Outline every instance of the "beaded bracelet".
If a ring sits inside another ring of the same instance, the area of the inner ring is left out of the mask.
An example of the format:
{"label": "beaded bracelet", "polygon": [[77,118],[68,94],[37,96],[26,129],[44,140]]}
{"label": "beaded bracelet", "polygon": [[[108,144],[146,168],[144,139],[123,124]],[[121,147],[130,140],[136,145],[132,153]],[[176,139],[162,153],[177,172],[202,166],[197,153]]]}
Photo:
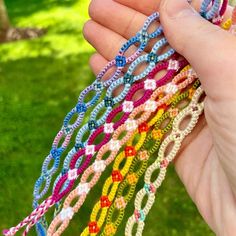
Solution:
{"label": "beaded bracelet", "polygon": [[[105,169],[114,159],[121,147],[131,138],[138,126],[148,120],[152,113],[156,111],[157,108],[161,106],[165,103],[170,99],[180,90],[186,87],[191,82],[196,79],[196,73],[192,70],[185,71],[179,74],[169,83],[161,87],[157,88],[149,100],[145,103],[134,109],[130,115],[128,120],[115,131],[110,142],[105,145],[100,149],[98,153],[95,161],[93,165],[86,169],[81,178],[80,183],[77,188],[70,193],[64,202],[63,208],[61,212],[53,221],[50,226],[48,230],[48,235],[52,235],[57,228],[55,235],[61,234],[68,225],[70,221],[73,217],[74,213],[77,212],[83,203],[89,191],[96,183],[99,179],[102,173]],[[77,198],[79,199],[74,206],[70,208],[70,204]],[[160,94],[164,94],[163,98],[157,101],[156,100]],[[90,176],[93,176],[89,183],[86,179],[90,179]],[[119,138],[122,133],[122,137],[120,141]],[[139,117],[136,121],[135,117]],[[106,158],[105,161],[101,159]],[[41,210],[38,217],[40,216]],[[109,154],[108,156],[105,154]]]}
{"label": "beaded bracelet", "polygon": [[[135,186],[147,167],[147,157],[155,153],[160,145],[163,136],[171,129],[174,118],[178,113],[177,105],[182,101],[186,99],[191,100],[191,96],[188,94],[194,89],[192,88],[184,92],[181,91],[180,95],[174,96],[169,103],[165,105],[158,110],[159,119],[150,121],[155,122],[155,126],[152,130],[153,123],[147,124],[142,124],[139,128],[140,138],[138,142],[134,147],[133,142],[137,135],[136,133],[127,144],[127,148],[122,152],[118,156],[114,164],[112,174],[105,182],[102,192],[102,196],[93,208],[90,219],[90,222],[81,235],[96,234],[100,231],[104,222],[106,222],[105,230],[102,234],[107,235],[113,235],[115,232],[123,217],[124,211],[124,207],[122,207],[122,214],[116,214],[116,219],[114,224],[111,224],[111,220],[115,210],[118,203],[122,203],[123,206],[128,204],[128,199],[131,199],[135,189]],[[133,159],[127,178],[122,171],[124,168],[119,171],[119,165],[124,157]],[[170,120],[164,128],[160,128],[169,118]],[[125,188],[127,191],[127,195],[123,198],[122,194]],[[111,204],[114,200],[117,189],[118,192],[115,203]],[[141,160],[141,167],[134,169]],[[144,148],[148,146],[152,146],[150,150]],[[140,155],[146,158],[139,159]],[[106,199],[108,204],[103,204]],[[131,157],[128,155],[130,150]],[[150,143],[154,138],[154,142]],[[168,107],[171,105],[170,110]],[[105,218],[108,213],[107,219]],[[99,216],[98,220],[95,219]],[[131,188],[127,190],[127,187]],[[166,109],[167,111],[163,114]]]}
{"label": "beaded bracelet", "polygon": [[[143,147],[136,157],[136,161],[133,165],[125,181],[122,182],[119,188],[118,193],[115,200],[113,204],[109,209],[108,214],[105,225],[103,231],[101,235],[106,236],[114,235],[122,221],[124,216],[126,207],[133,197],[137,185],[140,178],[146,170],[148,166],[148,160],[158,151],[161,144],[163,138],[172,128],[173,121],[176,116],[184,107],[182,106],[178,108],[177,107],[181,101],[187,99],[188,103],[189,103],[195,90],[199,85],[199,81],[196,81],[193,86],[185,92],[178,96],[174,99],[170,110],[164,113],[161,118],[156,124],[154,129],[150,133]],[[147,191],[153,191],[152,186],[145,186]],[[147,143],[152,140],[153,145],[149,148],[145,148],[144,146],[150,147]],[[160,128],[164,122],[168,122],[167,123],[164,128]],[[140,168],[133,169],[137,166],[140,166]],[[125,190],[127,192],[124,194]]]}
{"label": "beaded bracelet", "polygon": [[[194,94],[191,102],[188,107],[187,107],[177,115],[173,123],[173,128],[171,133],[163,142],[160,147],[157,158],[153,164],[148,168],[145,174],[145,184],[143,188],[137,193],[135,200],[135,210],[132,216],[128,220],[125,231],[125,236],[131,236],[135,224],[137,224],[137,231],[135,235],[141,236],[144,228],[145,223],[145,219],[155,201],[155,193],[158,187],[159,188],[165,177],[166,171],[169,163],[173,161],[179,150],[182,142],[187,135],[191,132],[196,125],[200,115],[202,114],[204,106],[203,102],[200,101],[200,98],[204,93],[201,87],[199,87]],[[191,115],[191,118],[186,128],[180,130],[180,125],[183,120]],[[152,174],[157,170],[159,170],[159,174],[155,181],[151,181]],[[174,143],[171,149],[166,156],[166,150],[170,143]],[[142,207],[142,202],[147,195],[147,200],[144,207]]]}
{"label": "beaded bracelet", "polygon": [[[149,40],[158,37],[162,32],[162,28],[160,27],[150,34],[147,32],[150,25],[159,18],[159,13],[155,13],[150,16],[146,20],[143,27],[140,32],[138,32],[136,36],[132,38],[122,46],[118,54],[115,59],[109,62],[106,66],[99,74],[93,84],[89,86],[84,90],[80,94],[77,105],[68,113],[64,120],[63,126],[54,139],[50,153],[46,158],[43,164],[41,176],[38,179],[35,184],[34,193],[34,207],[38,206],[38,201],[44,196],[49,188],[52,176],[57,170],[60,163],[60,158],[62,154],[67,147],[75,129],[82,123],[84,116],[86,112],[90,107],[94,106],[101,96],[104,89],[109,86],[114,86],[115,82],[119,77],[124,67],[137,59],[142,53],[148,44]],[[110,79],[106,81],[102,81],[102,79],[108,70],[114,67],[118,67],[115,72]],[[132,55],[126,58],[125,54],[131,46],[135,45],[137,43],[141,44],[140,45],[136,52]],[[85,98],[88,93],[93,91],[97,94],[88,102],[84,102]],[[78,115],[78,117],[74,124],[68,124],[74,115]],[[51,161],[54,161],[52,168],[48,170],[48,165],[49,167]],[[58,146],[64,137],[64,140],[60,148]],[[42,191],[40,192],[40,188],[45,185]],[[160,44],[165,42],[163,39]],[[156,50],[158,47],[156,45]],[[103,100],[106,101],[106,98]]]}

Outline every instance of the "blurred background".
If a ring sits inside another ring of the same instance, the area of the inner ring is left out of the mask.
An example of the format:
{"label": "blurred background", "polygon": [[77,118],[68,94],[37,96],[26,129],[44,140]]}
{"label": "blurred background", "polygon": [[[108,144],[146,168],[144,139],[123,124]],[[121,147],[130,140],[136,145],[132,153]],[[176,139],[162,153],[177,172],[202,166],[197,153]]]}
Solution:
{"label": "blurred background", "polygon": [[[80,91],[88,85],[95,79],[88,65],[88,60],[94,49],[83,39],[82,32],[83,24],[88,18],[88,0],[5,0],[5,10],[3,6],[3,0],[0,1],[0,125],[0,230],[14,225],[31,212],[32,193],[35,180],[38,178],[43,160],[50,150],[51,143],[55,135],[60,128],[65,115],[75,104]],[[167,178],[159,191],[156,203],[147,219],[144,235],[153,236],[161,235],[166,236],[209,236],[214,235],[206,225],[189,197],[175,172],[172,166],[168,173]],[[64,235],[78,235],[88,222],[91,209],[101,194],[101,187],[108,174],[104,174],[98,185],[92,190],[83,207],[74,218]],[[134,209],[131,203],[123,223]],[[117,235],[123,235],[125,224],[122,224]],[[139,190],[143,184],[143,178],[138,188]],[[33,230],[29,235],[37,235]]]}

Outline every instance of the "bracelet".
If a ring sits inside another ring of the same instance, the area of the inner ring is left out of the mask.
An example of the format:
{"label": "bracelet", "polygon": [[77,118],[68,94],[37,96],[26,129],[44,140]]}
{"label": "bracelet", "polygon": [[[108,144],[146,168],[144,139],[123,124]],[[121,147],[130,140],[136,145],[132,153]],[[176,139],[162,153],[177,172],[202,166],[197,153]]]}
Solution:
{"label": "bracelet", "polygon": [[[97,234],[105,222],[105,226],[102,235],[114,235],[124,215],[125,207],[134,194],[136,185],[139,179],[145,171],[147,167],[148,158],[157,151],[161,143],[161,141],[164,135],[171,130],[174,118],[183,107],[178,108],[177,106],[182,101],[187,99],[191,101],[190,90],[193,94],[193,90],[200,83],[197,81],[192,88],[187,88],[187,92],[182,92],[173,97],[170,102],[157,111],[161,113],[158,120],[155,123],[154,129],[152,129],[153,124],[143,124],[139,130],[140,136],[139,142],[134,147],[133,143],[137,134],[134,135],[131,140],[127,143],[127,147],[133,147],[132,163],[128,175],[125,176],[119,168],[120,159],[126,157],[126,149],[119,154],[114,164],[112,174],[105,182],[100,200],[94,205],[90,218],[90,222],[81,235]],[[103,199],[107,199],[109,204],[103,204]],[[161,128],[166,120],[168,124]],[[127,194],[123,196],[124,189],[126,189]],[[96,226],[94,231],[91,225]],[[119,178],[114,178],[116,173]],[[115,218],[114,223],[111,223],[113,218]],[[117,192],[116,200],[114,202],[114,199]],[[146,158],[140,158],[140,156],[145,157]],[[134,168],[139,166],[139,168]],[[112,216],[116,215],[116,217]]]}
{"label": "bracelet", "polygon": [[[145,103],[134,109],[130,115],[128,120],[115,131],[110,142],[103,146],[99,151],[96,158],[94,164],[89,167],[82,175],[80,183],[77,188],[70,193],[64,202],[63,208],[60,214],[54,219],[49,227],[48,231],[48,235],[57,234],[61,234],[65,229],[67,227],[75,212],[77,212],[83,203],[89,191],[96,183],[99,179],[102,173],[105,169],[114,159],[120,149],[132,136],[135,132],[139,125],[147,121],[153,112],[159,107],[170,100],[178,91],[184,88],[189,84],[193,82],[196,78],[196,73],[191,69],[179,74],[169,83],[161,87],[157,88],[149,100]],[[78,199],[76,203],[72,208],[70,205],[74,199]],[[163,98],[157,101],[155,99],[162,94],[164,94]],[[124,133],[126,134],[119,140],[120,135]],[[87,179],[92,175],[92,179],[88,182]],[[140,116],[136,121],[135,119],[139,114]],[[107,158],[103,161],[103,157]],[[57,229],[56,233],[54,231]],[[105,154],[109,154],[108,156]]]}
{"label": "bracelet", "polygon": [[[160,147],[157,158],[153,164],[148,168],[145,174],[145,184],[143,188],[138,192],[135,198],[135,209],[133,214],[128,220],[125,230],[125,236],[131,236],[135,224],[137,224],[136,235],[141,236],[145,225],[145,219],[155,201],[155,193],[162,183],[165,177],[167,168],[170,162],[172,162],[179,150],[182,142],[187,135],[191,132],[196,125],[198,121],[199,117],[202,113],[204,107],[203,102],[199,102],[200,98],[204,93],[201,87],[199,87],[193,96],[192,100],[188,106],[182,111],[177,115],[173,123],[173,128],[171,133],[163,142]],[[183,120],[191,115],[191,118],[187,126],[184,130],[180,129],[180,125]],[[157,178],[153,181],[151,181],[151,177],[155,170],[159,170],[159,174]],[[165,152],[170,143],[174,143],[168,155],[165,154]],[[142,207],[142,200],[147,196],[148,198],[144,207]]]}

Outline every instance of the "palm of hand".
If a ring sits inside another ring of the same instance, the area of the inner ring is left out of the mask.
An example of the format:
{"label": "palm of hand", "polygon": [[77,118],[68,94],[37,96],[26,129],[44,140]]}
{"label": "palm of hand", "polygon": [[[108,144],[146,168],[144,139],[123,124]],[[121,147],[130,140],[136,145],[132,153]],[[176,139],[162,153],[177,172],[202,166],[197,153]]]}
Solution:
{"label": "palm of hand", "polygon": [[[236,230],[236,226],[234,223],[236,219],[236,177],[233,171],[233,167],[236,163],[236,160],[232,158],[232,154],[235,154],[234,146],[236,138],[232,133],[232,129],[236,131],[236,125],[232,126],[233,117],[236,117],[236,112],[230,111],[230,104],[226,103],[222,97],[215,99],[211,99],[212,92],[207,87],[206,91],[209,96],[206,101],[205,112],[206,120],[203,116],[198,125],[190,136],[184,141],[182,149],[175,161],[176,169],[188,192],[197,206],[201,214],[212,229],[219,235],[233,235]],[[90,7],[90,15],[92,20],[87,23],[84,28],[84,33],[85,37],[95,48],[98,52],[90,59],[90,65],[96,75],[109,60],[113,59],[121,45],[138,31],[142,25],[146,17],[158,8],[157,0],[141,0],[137,1],[133,0],[118,0],[115,2],[111,0],[93,0]],[[230,114],[228,117],[222,114]],[[213,90],[215,86],[211,86]]]}

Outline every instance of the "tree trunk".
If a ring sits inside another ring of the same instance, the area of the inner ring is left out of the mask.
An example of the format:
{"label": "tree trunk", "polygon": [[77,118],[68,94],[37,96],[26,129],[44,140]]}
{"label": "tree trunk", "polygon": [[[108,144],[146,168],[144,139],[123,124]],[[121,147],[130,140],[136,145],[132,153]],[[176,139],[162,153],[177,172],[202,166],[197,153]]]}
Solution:
{"label": "tree trunk", "polygon": [[10,27],[10,22],[7,11],[4,1],[5,0],[0,0],[0,40],[3,40],[6,36],[6,34],[8,30]]}

